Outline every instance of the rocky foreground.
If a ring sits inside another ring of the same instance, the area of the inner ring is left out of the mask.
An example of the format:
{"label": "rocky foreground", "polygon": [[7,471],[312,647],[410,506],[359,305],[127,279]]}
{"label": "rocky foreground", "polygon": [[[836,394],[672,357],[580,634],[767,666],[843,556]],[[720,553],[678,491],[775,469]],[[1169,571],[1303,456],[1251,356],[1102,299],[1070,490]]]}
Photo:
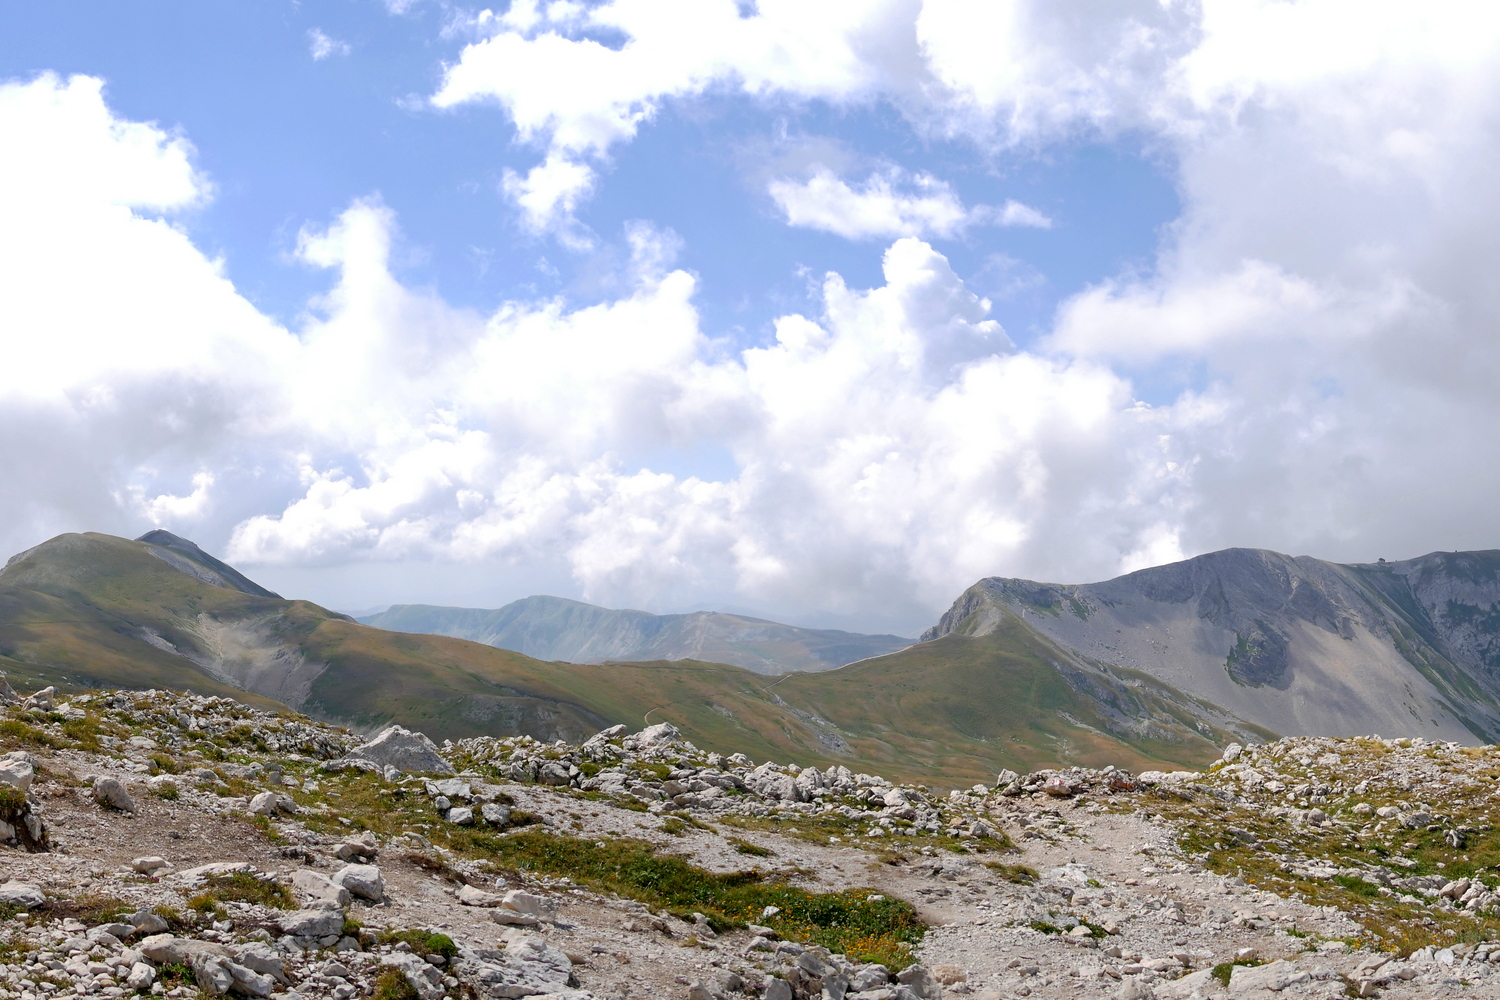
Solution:
{"label": "rocky foreground", "polygon": [[0,685],[0,837],[11,849],[0,852],[0,999],[51,1000],[127,994],[400,1000],[514,997],[893,1000],[942,997],[1500,996],[1499,840],[1488,815],[1500,790],[1500,750],[1407,740],[1286,739],[1264,747],[1231,746],[1208,772],[1048,771],[999,775],[995,784],[938,791],[837,768],[822,771],[700,751],[663,724],[633,734],[618,726],[579,745],[489,738],[439,746],[397,727],[370,740],[299,717],[259,713],[230,700],[152,691],[19,697]]}

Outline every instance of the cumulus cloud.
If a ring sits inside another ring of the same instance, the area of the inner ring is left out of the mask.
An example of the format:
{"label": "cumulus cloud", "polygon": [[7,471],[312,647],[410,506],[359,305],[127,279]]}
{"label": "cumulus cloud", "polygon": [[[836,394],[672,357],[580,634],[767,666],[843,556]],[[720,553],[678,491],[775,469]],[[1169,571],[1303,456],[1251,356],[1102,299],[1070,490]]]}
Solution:
{"label": "cumulus cloud", "polygon": [[[503,15],[485,11],[464,25],[482,37],[464,47],[431,100],[437,108],[489,101],[503,108],[522,141],[545,147],[549,175],[569,164],[571,204],[533,192],[557,190],[556,184],[507,185],[506,189],[536,230],[560,224],[593,183],[592,176],[614,145],[628,141],[669,102],[727,90],[762,100],[824,101],[842,105],[889,100],[926,134],[965,136],[989,145],[1034,142],[1084,126],[1107,131],[1139,125],[1162,103],[1162,81],[1191,50],[1198,27],[1191,4],[1128,0],[1080,19],[1056,4],[1003,0],[978,7],[963,0],[889,0],[812,6],[788,0],[761,0],[748,15],[735,0],[676,0],[652,5],[616,0],[586,6],[567,0],[514,0]],[[999,215],[1000,224],[1041,225],[1043,216],[1017,209]],[[604,44],[605,37],[623,38],[623,44]]]}
{"label": "cumulus cloud", "polygon": [[1003,206],[965,206],[949,185],[927,173],[910,174],[896,167],[872,175],[859,187],[852,186],[822,164],[816,165],[805,180],[778,178],[768,183],[768,192],[792,226],[823,230],[852,240],[909,236],[950,237],[962,233],[969,225],[988,223],[1049,228],[1052,222],[1040,212],[1012,199]]}
{"label": "cumulus cloud", "polygon": [[353,51],[349,43],[331,37],[318,28],[314,27],[308,31],[310,53],[314,61],[320,61],[331,56],[347,56]]}
{"label": "cumulus cloud", "polygon": [[[0,316],[9,362],[0,372],[5,520],[19,543],[52,524],[132,525],[157,512],[218,525],[233,558],[265,567],[417,559],[536,573],[561,567],[588,599],[660,607],[714,599],[893,617],[914,627],[980,574],[1085,579],[1234,543],[1355,559],[1494,544],[1491,496],[1500,488],[1497,301],[1500,15],[1463,5],[1128,3],[1081,24],[1050,3],[833,5],[822,13],[771,0],[742,17],[732,4],[513,4],[448,70],[437,103],[495,100],[554,167],[509,181],[539,226],[564,226],[610,151],[670,101],[713,90],[829,102],[888,99],[927,132],[1001,144],[1142,129],[1170,159],[1184,207],[1151,263],[1071,297],[1031,350],[1017,350],[941,253],[893,224],[940,236],[942,192],[892,180],[883,222],[868,184],[846,184],[857,205],[837,218],[862,238],[890,238],[873,288],[824,275],[818,308],[777,318],[772,342],[735,353],[704,335],[693,275],[671,267],[666,235],[637,229],[634,266],[605,301],[519,300],[479,315],[402,284],[389,267],[397,214],[372,197],[303,232],[298,253],[330,273],[331,287],[295,332],[262,317],[187,236],[181,221],[212,194],[184,137],[110,114],[97,80],[48,78],[0,87]],[[650,456],[704,447],[730,455],[732,474],[700,477],[655,467]]]}

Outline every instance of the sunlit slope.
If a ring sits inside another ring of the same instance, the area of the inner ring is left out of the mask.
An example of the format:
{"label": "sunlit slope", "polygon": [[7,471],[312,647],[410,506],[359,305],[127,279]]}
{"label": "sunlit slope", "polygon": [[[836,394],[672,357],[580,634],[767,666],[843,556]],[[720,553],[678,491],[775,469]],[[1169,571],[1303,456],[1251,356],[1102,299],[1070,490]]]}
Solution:
{"label": "sunlit slope", "polygon": [[1019,618],[979,639],[957,635],[830,671],[769,677],[738,667],[687,660],[590,664],[546,662],[513,652],[446,636],[396,633],[367,627],[318,606],[216,584],[156,553],[148,543],[90,534],[61,536],[13,559],[0,574],[0,665],[21,685],[163,687],[278,702],[319,717],[370,728],[392,721],[421,729],[436,739],[527,733],[541,739],[579,739],[609,724],[671,721],[702,748],[823,766],[833,763],[946,785],[993,779],[996,770],[1075,762],[1140,767],[1210,760],[1216,745],[1249,732],[1236,721],[1145,677],[1088,663],[1061,651]]}

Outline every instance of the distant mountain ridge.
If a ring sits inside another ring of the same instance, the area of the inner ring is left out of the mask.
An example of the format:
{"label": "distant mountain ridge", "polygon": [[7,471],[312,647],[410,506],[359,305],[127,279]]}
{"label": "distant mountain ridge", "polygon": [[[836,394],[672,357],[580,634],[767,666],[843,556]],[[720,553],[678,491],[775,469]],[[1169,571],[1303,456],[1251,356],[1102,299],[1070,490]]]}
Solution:
{"label": "distant mountain ridge", "polygon": [[1439,552],[1400,562],[1342,564],[1254,549],[1229,549],[1091,584],[1061,585],[1009,578],[987,578],[971,586],[922,638],[926,642],[951,634],[983,637],[1014,617],[1080,657],[1146,673],[1186,694],[1207,700],[1235,715],[1283,735],[1348,735],[1373,732],[1419,735],[1467,742],[1500,740],[1500,551]]}
{"label": "distant mountain ridge", "polygon": [[535,595],[494,610],[398,604],[384,612],[359,618],[360,623],[392,631],[447,635],[518,652],[540,659],[584,663],[623,661],[691,659],[730,664],[765,674],[827,670],[911,646],[911,638],[796,627],[741,615],[717,612],[658,615],[638,610],[613,610],[563,598]]}
{"label": "distant mountain ridge", "polygon": [[1091,663],[1064,651],[1016,618],[980,640],[954,635],[834,669],[767,677],[740,667],[688,659],[596,664],[540,661],[524,654],[443,635],[402,633],[369,627],[306,601],[282,599],[175,535],[157,531],[135,541],[96,533],[60,535],[15,556],[0,571],[0,666],[19,688],[165,688],[226,695],[265,707],[283,706],[369,731],[394,721],[441,739],[514,734],[576,742],[608,725],[670,721],[702,748],[825,766],[833,764],[949,785],[989,781],[1000,767],[1027,770],[1059,763],[1118,764],[1133,768],[1204,764],[1227,740],[1265,739],[1266,732],[1138,673]]}

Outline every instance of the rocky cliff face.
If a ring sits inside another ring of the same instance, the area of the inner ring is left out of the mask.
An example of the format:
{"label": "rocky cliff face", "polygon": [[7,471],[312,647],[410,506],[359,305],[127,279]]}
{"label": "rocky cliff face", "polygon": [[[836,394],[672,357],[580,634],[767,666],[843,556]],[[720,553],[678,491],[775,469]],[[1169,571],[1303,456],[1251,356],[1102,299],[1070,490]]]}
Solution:
{"label": "rocky cliff face", "polygon": [[1004,615],[1012,614],[1079,655],[1143,671],[1271,730],[1291,734],[1335,734],[1378,731],[1462,740],[1492,739],[1500,726],[1500,552],[1437,553],[1404,562],[1346,565],[1252,549],[1231,549],[1093,584],[1066,586],[1003,578],[984,579],[966,591],[923,640],[951,633],[978,636],[994,631]]}
{"label": "rocky cliff face", "polygon": [[834,630],[806,629],[739,615],[715,612],[663,615],[634,610],[612,610],[558,597],[532,596],[495,610],[403,605],[360,619],[361,623],[395,631],[448,635],[518,652],[540,659],[584,663],[693,659],[734,665],[766,674],[825,670],[902,649],[912,641],[895,635],[867,635]]}

